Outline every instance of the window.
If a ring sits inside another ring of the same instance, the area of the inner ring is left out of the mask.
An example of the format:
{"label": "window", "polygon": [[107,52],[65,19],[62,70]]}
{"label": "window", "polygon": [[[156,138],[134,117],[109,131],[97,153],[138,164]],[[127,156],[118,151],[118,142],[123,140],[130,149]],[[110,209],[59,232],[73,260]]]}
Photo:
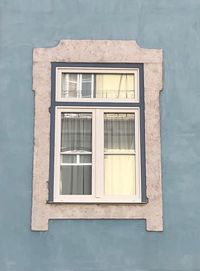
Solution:
{"label": "window", "polygon": [[33,88],[35,95],[33,172],[32,210],[31,229],[35,231],[48,231],[48,221],[52,219],[142,219],[146,221],[146,230],[151,231],[163,231],[161,168],[159,96],[162,85],[162,71],[163,57],[161,49],[146,49],[139,47],[135,41],[93,40],[63,40],[54,48],[34,48],[33,53]]}
{"label": "window", "polygon": [[54,166],[54,171],[51,175],[50,190],[52,193],[49,198],[54,202],[80,202],[78,203],[113,202],[117,203],[140,202],[145,201],[145,189],[142,196],[142,183],[145,184],[145,168],[141,161],[141,155],[144,155],[144,137],[140,137],[141,124],[144,126],[143,85],[139,83],[139,77],[143,78],[143,65],[133,64],[97,64],[90,65],[82,63],[78,64],[74,63],[52,63],[52,69],[55,79],[52,83],[53,99],[52,103],[55,114],[55,118],[50,119],[55,131],[51,134],[54,144],[54,151],[51,153],[52,167]]}
{"label": "window", "polygon": [[56,75],[57,89],[56,96],[57,100],[64,101],[77,101],[77,98],[86,100],[86,98],[96,98],[96,101],[102,101],[100,100],[109,101],[107,100],[113,101],[113,99],[119,99],[123,101],[129,100],[138,101],[138,70],[120,69],[112,69],[111,67],[107,69],[100,69],[93,67],[82,69],[68,68],[60,67],[56,69],[57,73]]}

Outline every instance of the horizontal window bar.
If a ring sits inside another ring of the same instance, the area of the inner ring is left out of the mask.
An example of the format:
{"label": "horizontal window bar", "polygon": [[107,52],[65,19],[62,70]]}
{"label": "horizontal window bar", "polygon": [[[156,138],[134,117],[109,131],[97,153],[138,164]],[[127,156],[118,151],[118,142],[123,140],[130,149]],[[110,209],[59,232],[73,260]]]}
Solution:
{"label": "horizontal window bar", "polygon": [[145,106],[141,103],[140,102],[136,103],[128,103],[127,101],[123,102],[113,102],[107,101],[107,103],[105,99],[105,101],[97,102],[88,101],[90,102],[79,102],[75,101],[71,102],[63,102],[65,101],[59,102],[54,102],[53,105],[54,107],[59,106],[86,106],[91,107],[89,106],[102,107],[135,107],[141,107]]}
{"label": "horizontal window bar", "polygon": [[74,163],[62,163],[59,165],[64,166],[85,166],[89,165],[88,166],[93,164],[91,163],[82,163],[78,164]]}

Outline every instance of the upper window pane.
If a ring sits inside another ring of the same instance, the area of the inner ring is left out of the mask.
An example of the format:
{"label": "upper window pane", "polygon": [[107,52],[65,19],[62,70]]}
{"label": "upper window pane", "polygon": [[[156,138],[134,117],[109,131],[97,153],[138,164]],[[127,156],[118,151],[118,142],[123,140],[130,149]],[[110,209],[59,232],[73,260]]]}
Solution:
{"label": "upper window pane", "polygon": [[109,99],[136,99],[136,73],[102,73],[71,73],[61,72],[61,98],[65,99],[66,98],[86,98]]}
{"label": "upper window pane", "polygon": [[90,81],[82,81],[81,90],[81,97],[84,98],[91,98],[92,96],[92,82]]}
{"label": "upper window pane", "polygon": [[133,113],[106,113],[104,116],[104,132],[105,152],[119,152],[134,151],[135,149],[135,114]]}
{"label": "upper window pane", "polygon": [[96,98],[109,98],[113,99],[116,98],[131,99],[135,98],[135,93],[134,74],[97,74],[96,77]]}
{"label": "upper window pane", "polygon": [[61,96],[62,98],[69,97],[77,97],[78,93],[78,75],[76,74],[72,74],[62,73],[62,83]]}
{"label": "upper window pane", "polygon": [[69,152],[91,152],[92,150],[92,114],[90,113],[62,113],[61,116],[61,152]]}

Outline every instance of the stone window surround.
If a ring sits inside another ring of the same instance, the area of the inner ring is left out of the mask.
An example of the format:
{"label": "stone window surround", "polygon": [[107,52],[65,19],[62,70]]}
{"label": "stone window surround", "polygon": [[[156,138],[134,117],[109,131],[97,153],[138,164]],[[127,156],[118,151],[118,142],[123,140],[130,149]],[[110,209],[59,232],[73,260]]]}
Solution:
{"label": "stone window surround", "polygon": [[[55,48],[35,48],[33,51],[33,90],[35,93],[35,115],[34,138],[33,182],[32,201],[32,214],[31,229],[34,231],[48,231],[48,219],[146,219],[146,231],[163,231],[163,225],[162,195],[161,172],[160,128],[159,96],[162,89],[162,72],[163,54],[162,49],[148,49],[140,48],[135,41],[109,40],[62,40]],[[50,124],[50,115],[49,110],[51,99],[51,62],[86,62],[91,63],[95,62],[102,63],[144,63],[144,85],[145,107],[145,128],[146,170],[146,194],[148,199],[148,203],[129,203],[131,204],[104,203],[100,204],[92,203],[87,204],[83,203],[48,203],[49,156]]]}

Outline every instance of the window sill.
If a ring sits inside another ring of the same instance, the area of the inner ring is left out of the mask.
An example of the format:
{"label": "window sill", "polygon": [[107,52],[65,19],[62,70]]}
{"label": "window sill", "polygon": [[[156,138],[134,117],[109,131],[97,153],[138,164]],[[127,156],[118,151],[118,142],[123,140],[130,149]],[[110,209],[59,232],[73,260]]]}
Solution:
{"label": "window sill", "polygon": [[139,205],[143,204],[147,204],[148,203],[148,199],[145,201],[140,202],[142,201],[126,201],[122,202],[110,201],[104,202],[106,201],[92,201],[94,202],[90,201],[86,201],[82,202],[74,201],[75,202],[71,201],[68,202],[64,201],[53,201],[47,200],[46,203],[49,204],[91,204],[95,205],[95,204],[99,205],[104,204],[110,205],[109,204],[115,205],[119,205],[119,204],[123,205],[123,204],[127,205],[128,204],[135,205],[139,204]]}

